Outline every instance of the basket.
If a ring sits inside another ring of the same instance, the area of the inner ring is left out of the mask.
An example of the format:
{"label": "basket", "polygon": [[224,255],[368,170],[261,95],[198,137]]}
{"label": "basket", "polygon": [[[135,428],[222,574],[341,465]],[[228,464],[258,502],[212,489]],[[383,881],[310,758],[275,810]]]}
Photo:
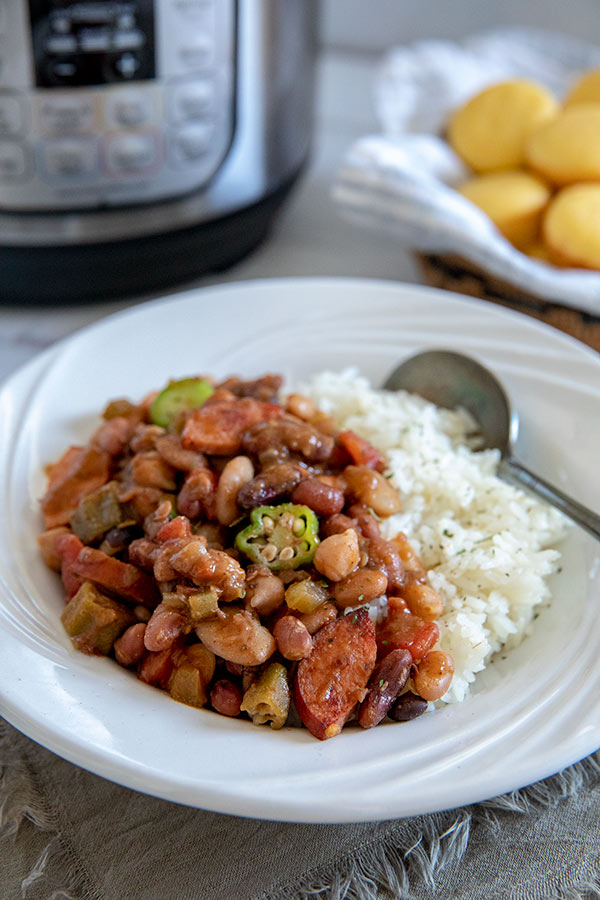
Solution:
{"label": "basket", "polygon": [[425,281],[431,286],[473,296],[502,305],[527,314],[561,330],[585,343],[600,352],[600,317],[563,305],[542,300],[481,270],[467,260],[455,255],[427,255],[416,253],[416,259]]}

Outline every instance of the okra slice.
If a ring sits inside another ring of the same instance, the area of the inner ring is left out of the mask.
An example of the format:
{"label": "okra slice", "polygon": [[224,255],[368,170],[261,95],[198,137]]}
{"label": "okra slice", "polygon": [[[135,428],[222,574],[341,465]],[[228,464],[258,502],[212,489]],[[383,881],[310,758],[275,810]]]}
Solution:
{"label": "okra slice", "polygon": [[275,506],[266,506],[255,508],[250,514],[251,524],[236,535],[236,547],[255,563],[263,564],[273,571],[285,569],[295,569],[312,561],[319,540],[318,535],[319,524],[315,513],[307,506],[288,503]]}
{"label": "okra slice", "polygon": [[150,418],[153,423],[167,429],[175,423],[180,414],[201,407],[206,400],[213,394],[214,388],[206,378],[187,378],[172,382],[155,398],[150,409]]}

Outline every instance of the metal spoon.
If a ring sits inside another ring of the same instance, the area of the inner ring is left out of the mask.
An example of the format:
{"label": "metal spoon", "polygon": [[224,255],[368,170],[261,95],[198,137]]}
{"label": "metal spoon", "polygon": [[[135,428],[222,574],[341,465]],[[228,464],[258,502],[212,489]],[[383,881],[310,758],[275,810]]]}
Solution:
{"label": "metal spoon", "polygon": [[455,352],[443,350],[432,350],[420,353],[400,364],[386,380],[383,387],[388,390],[405,390],[419,395],[439,406],[452,409],[463,406],[474,418],[480,427],[483,440],[482,448],[498,448],[502,454],[498,474],[505,479],[526,488],[561,511],[600,541],[600,516],[568,496],[529,470],[514,458],[513,445],[517,438],[519,425],[517,413],[512,409],[501,385],[486,368],[471,358]]}

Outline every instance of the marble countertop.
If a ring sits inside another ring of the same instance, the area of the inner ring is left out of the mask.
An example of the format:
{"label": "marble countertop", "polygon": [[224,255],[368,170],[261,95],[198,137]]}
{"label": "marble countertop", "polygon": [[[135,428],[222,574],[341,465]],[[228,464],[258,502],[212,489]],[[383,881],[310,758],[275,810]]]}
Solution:
{"label": "marble countertop", "polygon": [[[269,239],[250,256],[224,273],[182,285],[181,290],[212,283],[285,276],[331,275],[375,277],[415,282],[419,279],[412,259],[384,236],[368,233],[341,219],[330,198],[330,187],[337,167],[345,151],[358,136],[371,132],[377,127],[370,91],[377,61],[366,54],[329,51],[320,60],[316,112],[316,127],[313,155],[307,170],[277,222]],[[121,309],[165,293],[160,293],[122,301],[65,306],[19,308],[0,305],[0,381],[43,349],[80,328]]]}

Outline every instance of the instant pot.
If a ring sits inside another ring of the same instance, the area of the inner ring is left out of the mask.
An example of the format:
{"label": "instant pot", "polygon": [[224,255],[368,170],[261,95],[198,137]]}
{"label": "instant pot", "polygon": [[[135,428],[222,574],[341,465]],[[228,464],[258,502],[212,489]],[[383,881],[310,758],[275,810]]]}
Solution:
{"label": "instant pot", "polygon": [[0,0],[0,299],[9,302],[56,302],[124,295],[163,287],[230,265],[259,243],[307,157],[311,128],[317,0]]}

